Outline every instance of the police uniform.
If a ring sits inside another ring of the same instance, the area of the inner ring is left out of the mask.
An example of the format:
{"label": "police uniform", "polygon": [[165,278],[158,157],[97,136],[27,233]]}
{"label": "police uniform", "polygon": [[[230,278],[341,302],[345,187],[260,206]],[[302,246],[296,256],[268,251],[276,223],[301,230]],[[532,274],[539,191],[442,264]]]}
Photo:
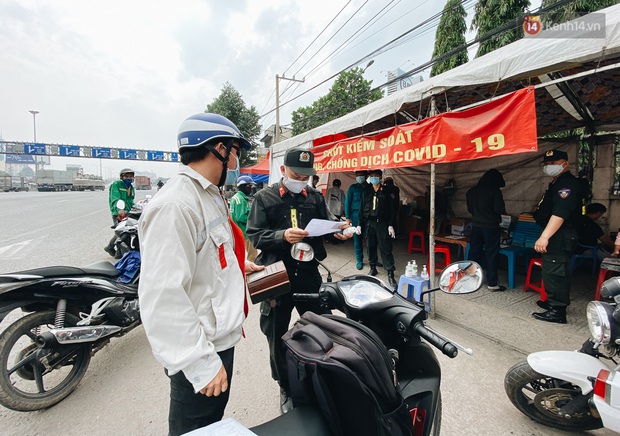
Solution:
{"label": "police uniform", "polygon": [[390,190],[386,190],[382,184],[376,191],[371,184],[363,192],[361,208],[361,223],[365,234],[368,253],[369,263],[371,267],[371,275],[378,262],[377,251],[377,246],[380,250],[384,269],[388,272],[388,276],[392,281],[394,280],[393,273],[395,269],[394,262],[394,257],[392,251],[392,242],[388,231],[388,227],[396,228],[397,214],[397,205],[392,195]]}
{"label": "police uniform", "polygon": [[[262,265],[269,265],[281,260],[286,267],[291,286],[291,292],[276,298],[276,306],[272,308],[268,301],[261,303],[260,328],[267,338],[269,345],[272,376],[287,393],[289,388],[284,349],[281,342],[281,336],[288,330],[293,306],[301,314],[309,310],[322,314],[318,303],[293,302],[291,293],[318,293],[322,281],[317,260],[324,260],[327,254],[323,242],[323,237],[304,238],[304,241],[310,244],[314,250],[314,259],[308,263],[294,260],[290,255],[291,244],[284,239],[284,231],[292,227],[305,228],[311,219],[329,219],[325,200],[322,194],[308,185],[298,194],[293,193],[281,181],[257,192],[249,215],[246,232],[248,237],[257,249],[262,250],[255,263]],[[300,165],[312,168],[313,162],[312,154],[302,149],[289,149],[285,157],[285,165],[297,173]]]}
{"label": "police uniform", "polygon": [[[580,182],[567,170],[552,181],[540,202],[534,216],[538,224],[545,228],[553,215],[564,219],[563,224],[549,239],[546,253],[542,253],[542,275],[548,299],[546,304],[540,302],[539,306],[551,310],[560,311],[557,319],[545,319],[545,314],[534,314],[535,318],[556,322],[565,322],[565,311],[570,302],[570,285],[571,281],[569,265],[571,257],[577,245],[578,237],[576,230],[576,225],[581,212],[582,201],[585,193]],[[543,162],[557,161],[561,159],[568,160],[566,152],[551,150],[546,153]]]}

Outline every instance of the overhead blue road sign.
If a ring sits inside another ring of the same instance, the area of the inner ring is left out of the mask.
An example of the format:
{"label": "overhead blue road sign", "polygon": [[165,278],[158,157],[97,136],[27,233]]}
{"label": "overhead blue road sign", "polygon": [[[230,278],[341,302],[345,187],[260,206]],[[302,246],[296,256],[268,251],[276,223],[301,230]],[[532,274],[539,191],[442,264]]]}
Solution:
{"label": "overhead blue road sign", "polygon": [[29,154],[46,154],[45,145],[46,144],[38,143],[25,143],[24,146],[24,153]]}
{"label": "overhead blue road sign", "polygon": [[59,155],[62,156],[70,156],[79,157],[80,155],[80,146],[68,146],[62,145],[60,146],[59,147]]}
{"label": "overhead blue road sign", "polygon": [[119,157],[122,159],[137,159],[137,150],[121,149],[119,151]]}
{"label": "overhead blue road sign", "polygon": [[109,148],[92,148],[91,153],[91,157],[100,158],[110,158],[111,156],[111,149]]}
{"label": "overhead blue road sign", "polygon": [[175,152],[171,152],[170,155],[170,160],[174,162],[178,162],[179,160],[179,153]]}
{"label": "overhead blue road sign", "polygon": [[164,153],[159,151],[150,151],[148,152],[147,153],[147,158],[148,160],[159,161],[163,161],[164,159]]}
{"label": "overhead blue road sign", "polygon": [[28,155],[7,154],[6,157],[6,163],[9,164],[35,164],[35,156],[29,155]]}

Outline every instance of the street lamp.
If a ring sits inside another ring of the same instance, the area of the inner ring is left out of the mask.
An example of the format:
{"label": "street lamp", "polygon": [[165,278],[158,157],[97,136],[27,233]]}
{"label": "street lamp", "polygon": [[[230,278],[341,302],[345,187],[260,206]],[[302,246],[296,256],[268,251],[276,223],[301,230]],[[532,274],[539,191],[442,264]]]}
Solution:
{"label": "street lamp", "polygon": [[369,61],[366,66],[362,69],[361,73],[363,74],[370,66],[374,64],[374,59],[373,59]]}
{"label": "street lamp", "polygon": [[[33,116],[34,137],[34,143],[36,144],[37,141],[36,136],[36,115],[40,112],[36,110],[29,110],[29,111]],[[38,171],[38,162],[36,159],[36,155],[35,157],[35,171]]]}

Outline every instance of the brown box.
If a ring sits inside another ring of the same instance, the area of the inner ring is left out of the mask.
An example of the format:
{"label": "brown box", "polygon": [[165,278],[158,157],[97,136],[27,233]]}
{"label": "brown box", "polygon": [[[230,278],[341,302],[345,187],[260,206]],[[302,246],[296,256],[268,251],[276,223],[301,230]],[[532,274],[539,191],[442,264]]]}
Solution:
{"label": "brown box", "polygon": [[266,266],[264,270],[253,273],[247,276],[248,288],[252,303],[255,304],[281,295],[290,291],[290,283],[283,261],[279,261],[271,265]]}

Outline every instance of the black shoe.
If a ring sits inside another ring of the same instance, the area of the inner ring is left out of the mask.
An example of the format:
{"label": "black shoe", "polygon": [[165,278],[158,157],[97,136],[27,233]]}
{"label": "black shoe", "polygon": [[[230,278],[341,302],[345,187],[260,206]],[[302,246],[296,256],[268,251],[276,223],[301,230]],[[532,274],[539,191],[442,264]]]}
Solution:
{"label": "black shoe", "polygon": [[109,247],[109,246],[105,246],[107,247],[104,247],[104,251],[106,251],[110,256],[115,257],[116,253],[115,249]]}
{"label": "black shoe", "polygon": [[505,286],[499,285],[495,285],[493,286],[487,286],[488,290],[494,292],[501,292],[506,290],[507,289]]}
{"label": "black shoe", "polygon": [[281,388],[280,389],[280,408],[283,415],[293,409],[293,403],[292,399],[289,394],[285,389]]}
{"label": "black shoe", "polygon": [[565,308],[558,307],[554,308],[552,307],[551,309],[541,313],[533,313],[532,316],[536,319],[543,321],[554,323],[566,324],[566,319]]}
{"label": "black shoe", "polygon": [[546,301],[538,300],[536,303],[538,307],[539,307],[545,310],[551,310],[551,305]]}
{"label": "black shoe", "polygon": [[378,272],[375,265],[371,265],[370,269],[368,274],[372,276],[376,276],[378,273]]}
{"label": "black shoe", "polygon": [[388,274],[388,281],[393,290],[396,290],[397,288],[397,284],[394,277],[394,273],[393,271],[389,271]]}

